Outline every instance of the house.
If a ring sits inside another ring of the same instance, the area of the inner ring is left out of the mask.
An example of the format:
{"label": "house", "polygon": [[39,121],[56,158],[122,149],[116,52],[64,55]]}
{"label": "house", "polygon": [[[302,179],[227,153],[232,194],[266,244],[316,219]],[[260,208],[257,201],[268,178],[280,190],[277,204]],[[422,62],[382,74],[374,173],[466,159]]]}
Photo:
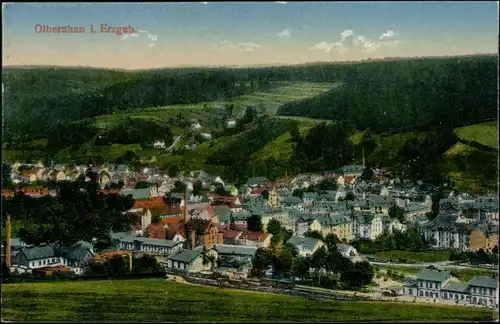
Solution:
{"label": "house", "polygon": [[276,189],[276,187],[273,187],[268,193],[268,206],[272,208],[276,208],[280,206],[281,202],[281,197]]}
{"label": "house", "polygon": [[60,253],[54,249],[51,245],[45,244],[41,244],[38,246],[34,246],[30,245],[23,248],[15,255],[15,262],[12,262],[15,264],[26,269],[32,269],[43,268],[48,266],[52,266],[67,265],[67,260],[62,257]]}
{"label": "house", "polygon": [[216,250],[212,249],[198,249],[194,250],[181,250],[168,257],[167,262],[167,267],[172,269],[176,269],[183,270],[190,272],[196,272],[207,271],[213,268],[213,264],[208,260],[204,259],[204,255],[208,256],[216,260],[218,259],[218,254]]}
{"label": "house", "polygon": [[67,249],[63,252],[62,256],[67,261],[66,265],[77,275],[83,274],[85,266],[89,261],[93,259],[94,256],[93,245],[89,243],[84,241],[80,241]]}
{"label": "house", "polygon": [[499,283],[498,278],[493,278],[495,277],[481,275],[473,277],[467,284],[468,288],[468,291],[470,295],[470,299],[466,297],[466,301],[470,301],[470,304],[483,305],[491,307],[498,308],[499,300]]}
{"label": "house", "polygon": [[363,214],[355,213],[352,218],[352,232],[353,238],[359,239],[360,238],[364,238],[374,240],[383,233],[384,229],[384,223],[381,217],[368,214]]}
{"label": "house", "polygon": [[469,251],[477,251],[481,249],[485,251],[491,251],[494,247],[499,245],[499,230],[497,226],[493,226],[479,225],[475,229],[471,231],[469,238]]}
{"label": "house", "polygon": [[419,216],[425,216],[427,213],[432,211],[431,206],[433,206],[425,203],[410,203],[409,205],[404,208],[403,215],[405,220],[410,220]]}
{"label": "house", "polygon": [[449,283],[454,278],[449,271],[442,270],[430,268],[426,268],[419,271],[416,275],[416,280],[409,281],[404,285],[403,290],[403,294],[407,296],[412,296],[421,298],[432,299],[439,299],[440,295],[441,289]]}
{"label": "house", "polygon": [[131,195],[134,200],[147,199],[153,198],[158,196],[158,192],[156,186],[151,186],[150,188],[136,189],[124,189],[119,193],[124,196]]}
{"label": "house", "polygon": [[252,177],[254,178],[250,178],[247,182],[247,185],[250,187],[254,187],[261,186],[266,182],[269,180],[265,177]]}
{"label": "house", "polygon": [[319,221],[315,219],[310,219],[306,221],[301,220],[297,221],[296,224],[295,234],[299,236],[303,236],[307,232],[317,231],[321,233],[322,231],[322,227]]}
{"label": "house", "polygon": [[20,175],[23,182],[28,183],[36,182],[38,180],[37,177],[37,173],[36,169],[28,169],[21,171]]}
{"label": "house", "polygon": [[346,258],[354,258],[358,256],[359,254],[357,250],[352,246],[347,244],[336,244],[337,249],[342,256]]}
{"label": "house", "polygon": [[214,245],[214,248],[217,252],[220,259],[220,266],[224,267],[225,266],[232,267],[236,261],[244,266],[251,268],[251,263],[254,256],[258,248],[259,247],[237,245],[225,244]]}
{"label": "house", "polygon": [[237,241],[239,245],[251,246],[262,247],[267,247],[270,245],[272,234],[266,233],[255,232],[251,232],[247,231],[247,232],[242,233],[240,237]]}
{"label": "house", "polygon": [[186,247],[193,249],[200,246],[206,247],[210,247],[216,244],[223,244],[223,234],[219,232],[218,228],[209,220],[205,220],[198,218],[194,218],[188,220],[183,229],[182,236],[186,238]]}
{"label": "house", "polygon": [[317,198],[317,194],[314,192],[304,192],[303,196],[302,194],[302,198],[304,205],[305,206],[312,206],[314,201]]}
{"label": "house", "polygon": [[[398,220],[400,219],[389,219],[388,221],[383,224],[386,226],[384,226],[389,234],[393,234],[396,230],[397,231],[401,233],[405,232],[407,230],[407,226],[403,224]],[[385,217],[384,220],[386,219]]]}
{"label": "house", "polygon": [[200,134],[202,138],[208,140],[212,139],[212,135],[209,133],[202,133]]}
{"label": "house", "polygon": [[66,180],[66,173],[62,170],[60,171],[58,171],[55,176],[55,180],[58,181],[62,181]]}
{"label": "house", "polygon": [[289,244],[294,245],[300,256],[309,256],[311,255],[324,244],[322,241],[313,238],[307,237],[303,237],[294,235],[293,234],[287,242]]}
{"label": "house", "polygon": [[351,176],[356,178],[362,175],[364,168],[362,165],[349,165],[345,166],[334,171],[339,174],[340,174],[345,177],[346,176]]}
{"label": "house", "polygon": [[153,147],[156,149],[165,149],[166,147],[165,142],[162,140],[155,140],[153,143]]}
{"label": "house", "polygon": [[287,229],[292,230],[295,228],[295,225],[291,218],[289,217],[289,213],[285,211],[271,211],[269,212],[265,212],[261,214],[261,221],[263,228],[264,231],[267,231],[267,226],[269,222],[271,219],[275,219],[279,221],[281,225]]}
{"label": "house", "polygon": [[145,252],[164,254],[169,254],[174,253],[182,249],[183,242],[179,241],[163,239],[151,238],[147,238],[142,241],[140,247],[140,251]]}
{"label": "house", "polygon": [[193,119],[191,122],[191,126],[190,126],[193,131],[195,131],[201,129],[201,123],[200,125],[199,121]]}
{"label": "house", "polygon": [[348,216],[344,215],[331,215],[327,214],[321,215],[321,214],[314,217],[321,225],[322,230],[322,234],[325,236],[329,234],[334,234],[341,240],[347,242],[351,241],[353,239],[352,232],[352,222]]}
{"label": "house", "polygon": [[225,229],[221,229],[220,231],[223,235],[223,243],[226,244],[230,244],[232,245],[237,244],[238,240],[240,239],[243,232],[238,230]]}
{"label": "house", "polygon": [[226,127],[229,128],[234,128],[236,125],[236,121],[234,119],[230,118],[226,120],[225,123]]}

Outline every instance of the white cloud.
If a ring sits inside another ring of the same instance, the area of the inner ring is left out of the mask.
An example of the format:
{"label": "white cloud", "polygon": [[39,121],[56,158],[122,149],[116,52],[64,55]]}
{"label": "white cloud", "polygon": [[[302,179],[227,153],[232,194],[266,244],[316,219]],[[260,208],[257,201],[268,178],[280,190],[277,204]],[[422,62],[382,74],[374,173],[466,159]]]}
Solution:
{"label": "white cloud", "polygon": [[389,30],[385,32],[380,36],[379,40],[382,40],[395,37],[396,36],[398,36],[398,33],[394,32],[393,30]]}
{"label": "white cloud", "polygon": [[149,31],[145,30],[136,30],[138,31],[130,34],[125,34],[119,39],[123,41],[133,38],[136,38],[140,36],[140,34],[147,34],[148,46],[150,47],[154,47],[158,38],[158,35],[151,34]]}
{"label": "white cloud", "polygon": [[207,5],[209,3],[207,2],[199,2],[202,4]]}
{"label": "white cloud", "polygon": [[288,28],[282,31],[277,33],[276,35],[281,38],[287,38],[291,37],[290,29]]}
{"label": "white cloud", "polygon": [[253,51],[256,49],[262,48],[264,46],[251,42],[246,42],[234,43],[230,41],[226,40],[219,42],[212,47],[215,49],[232,49],[248,51]]}
{"label": "white cloud", "polygon": [[353,51],[351,50],[366,52],[372,52],[384,46],[393,46],[399,44],[399,41],[393,38],[399,34],[391,30],[383,33],[378,40],[373,40],[361,35],[357,35],[352,29],[345,29],[340,35],[340,41],[331,43],[324,41],[309,48],[311,50],[323,51],[329,53],[336,49],[337,49],[339,54],[343,54],[347,51]]}
{"label": "white cloud", "polygon": [[344,30],[341,34],[341,42],[343,42],[349,37],[354,35],[354,31],[349,29]]}
{"label": "white cloud", "polygon": [[289,2],[281,1],[275,1],[275,3],[282,4],[286,4]]}

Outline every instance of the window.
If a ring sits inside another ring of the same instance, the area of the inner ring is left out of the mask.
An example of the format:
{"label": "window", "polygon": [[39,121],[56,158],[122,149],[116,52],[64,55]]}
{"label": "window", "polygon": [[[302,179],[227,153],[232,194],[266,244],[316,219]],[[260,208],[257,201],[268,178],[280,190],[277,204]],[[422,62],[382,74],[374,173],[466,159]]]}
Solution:
{"label": "window", "polygon": [[412,295],[413,293],[413,291],[410,287],[408,290],[409,295]]}
{"label": "window", "polygon": [[419,281],[419,286],[422,287],[423,287],[423,282],[421,281]]}
{"label": "window", "polygon": [[477,290],[474,286],[472,290],[474,292],[472,293],[477,293]]}

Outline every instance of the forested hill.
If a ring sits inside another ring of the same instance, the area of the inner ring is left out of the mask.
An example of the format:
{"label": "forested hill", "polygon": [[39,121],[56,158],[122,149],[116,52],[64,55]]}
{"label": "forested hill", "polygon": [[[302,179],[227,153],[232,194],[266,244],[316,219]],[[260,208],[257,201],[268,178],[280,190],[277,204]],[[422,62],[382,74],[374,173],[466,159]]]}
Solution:
{"label": "forested hill", "polygon": [[370,128],[377,133],[420,127],[424,128],[442,123],[458,126],[466,125],[497,116],[497,56],[482,55],[471,57],[456,57],[346,63],[275,67],[231,69],[227,68],[187,68],[129,72],[93,69],[55,68],[16,69],[4,71],[2,77],[5,88],[3,141],[25,141],[44,135],[60,123],[132,109],[221,100],[269,88],[273,81],[298,81],[344,83],[342,87],[316,98],[284,105],[279,110],[279,114],[351,121],[358,130]]}
{"label": "forested hill", "polygon": [[279,114],[283,115],[352,121],[356,129],[363,130],[370,128],[376,133],[384,133],[398,131],[425,130],[430,127],[443,125],[458,127],[497,118],[497,83],[498,63],[496,55],[471,57],[439,58],[373,62],[354,65],[334,66],[325,70],[316,67],[316,75],[337,73],[344,82],[343,86],[317,97],[303,101],[286,104],[279,109]]}

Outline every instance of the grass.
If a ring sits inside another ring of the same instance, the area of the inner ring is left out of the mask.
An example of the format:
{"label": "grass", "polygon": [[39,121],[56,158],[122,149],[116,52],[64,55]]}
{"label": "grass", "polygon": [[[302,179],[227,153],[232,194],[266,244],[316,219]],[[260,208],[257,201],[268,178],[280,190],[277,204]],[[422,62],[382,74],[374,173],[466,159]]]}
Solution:
{"label": "grass", "polygon": [[475,142],[494,148],[498,148],[498,125],[497,121],[487,123],[477,124],[456,129],[456,134],[461,138],[467,141]]}
{"label": "grass", "polygon": [[189,321],[222,322],[234,321],[243,322],[260,322],[347,321],[438,321],[476,321],[493,319],[494,314],[493,310],[446,306],[402,304],[398,303],[389,305],[375,302],[318,301],[295,297],[210,287],[195,286],[156,280],[108,280],[89,282],[57,282],[12,284],[2,285],[3,295],[2,319],[8,321],[119,321],[184,322]]}
{"label": "grass", "polygon": [[402,259],[411,260],[419,262],[435,262],[448,261],[450,256],[450,252],[446,251],[419,252],[405,251],[397,250],[392,251],[376,252],[375,255],[377,258],[385,260],[393,260]]}

